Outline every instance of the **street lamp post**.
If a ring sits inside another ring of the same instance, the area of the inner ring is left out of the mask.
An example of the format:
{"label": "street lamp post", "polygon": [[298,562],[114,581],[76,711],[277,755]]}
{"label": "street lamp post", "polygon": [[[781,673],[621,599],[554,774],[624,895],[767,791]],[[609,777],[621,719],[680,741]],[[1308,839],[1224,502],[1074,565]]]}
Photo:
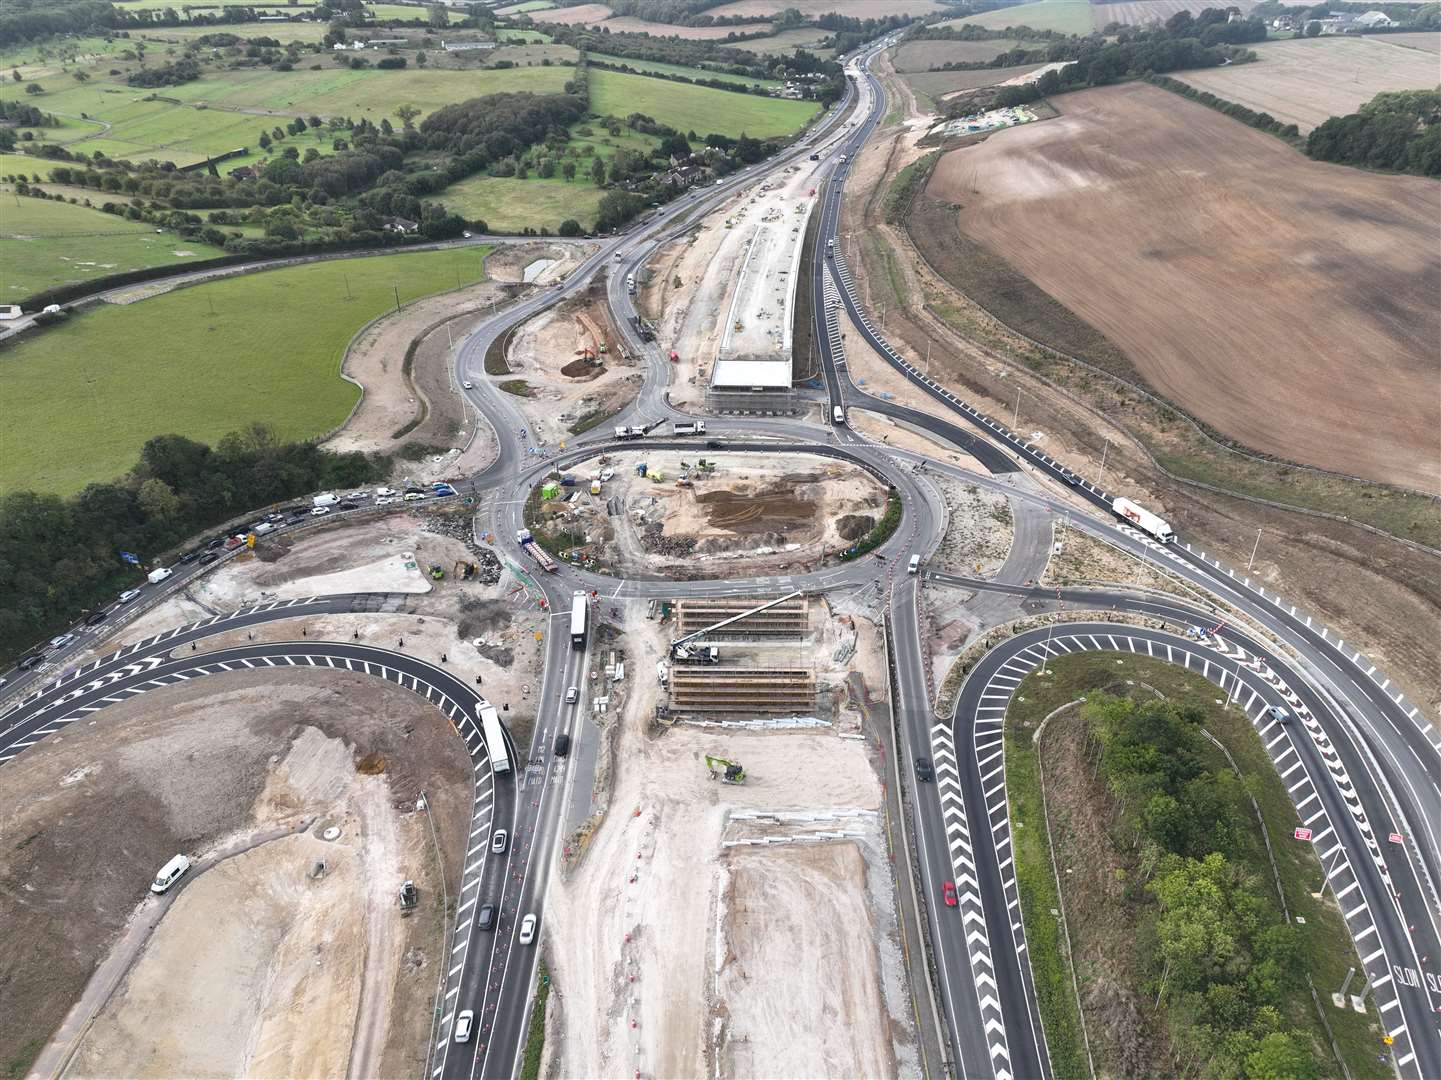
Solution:
{"label": "street lamp post", "polygon": [[1254,561],[1257,553],[1262,532],[1262,528],[1258,528],[1257,535],[1247,567],[1247,571],[1250,572],[1254,564]]}

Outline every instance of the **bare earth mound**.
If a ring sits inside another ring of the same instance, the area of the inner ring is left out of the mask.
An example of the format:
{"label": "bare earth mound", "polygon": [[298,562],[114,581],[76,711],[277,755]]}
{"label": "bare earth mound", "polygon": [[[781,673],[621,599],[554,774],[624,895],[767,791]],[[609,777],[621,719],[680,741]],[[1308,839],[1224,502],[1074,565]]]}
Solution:
{"label": "bare earth mound", "polygon": [[1435,182],[1417,177],[1385,176],[1308,161],[1275,139],[1158,88],[1136,83],[1065,95],[1061,118],[1010,130],[944,157],[929,183],[928,194],[960,205],[959,228],[996,252],[1119,346],[1150,385],[1225,435],[1269,454],[1379,481],[1441,492],[1437,450],[1441,324],[1441,231]]}

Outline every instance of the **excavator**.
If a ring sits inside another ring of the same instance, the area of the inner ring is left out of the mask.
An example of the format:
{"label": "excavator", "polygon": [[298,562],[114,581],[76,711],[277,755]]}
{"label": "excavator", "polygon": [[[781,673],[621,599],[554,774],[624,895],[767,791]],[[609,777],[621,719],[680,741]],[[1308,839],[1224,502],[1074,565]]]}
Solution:
{"label": "excavator", "polygon": [[721,758],[706,755],[705,760],[712,780],[718,779],[727,784],[745,784],[746,774],[744,769],[740,764]]}

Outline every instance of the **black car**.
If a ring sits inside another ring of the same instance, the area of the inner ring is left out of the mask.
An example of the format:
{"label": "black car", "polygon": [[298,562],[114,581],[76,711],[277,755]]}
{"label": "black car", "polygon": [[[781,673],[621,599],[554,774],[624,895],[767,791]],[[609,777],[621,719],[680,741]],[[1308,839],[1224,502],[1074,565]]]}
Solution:
{"label": "black car", "polygon": [[188,564],[195,561],[202,552],[198,549],[186,553],[179,558],[178,562],[182,564]]}
{"label": "black car", "polygon": [[705,445],[708,450],[718,450],[723,449],[724,444],[717,440],[708,440]]}
{"label": "black car", "polygon": [[202,565],[207,565],[216,562],[220,557],[218,553],[211,551],[204,554],[200,557],[199,562]]}
{"label": "black car", "polygon": [[478,929],[482,931],[494,931],[496,924],[497,907],[493,904],[486,904],[481,906],[477,919]]}
{"label": "black car", "polygon": [[212,550],[220,547],[225,543],[226,537],[221,536],[212,539],[206,544],[207,549]]}
{"label": "black car", "polygon": [[915,768],[918,779],[922,782],[929,783],[934,781],[934,769],[932,761],[929,757],[917,757],[915,761]]}
{"label": "black car", "polygon": [[1075,473],[1067,468],[1061,467],[1060,471],[1063,479],[1068,485],[1075,486],[1079,486],[1081,482],[1081,478]]}
{"label": "black car", "polygon": [[104,611],[100,611],[92,614],[85,619],[85,626],[95,626],[105,621],[108,613]]}
{"label": "black car", "polygon": [[30,670],[39,665],[44,659],[43,655],[37,653],[23,658],[17,665],[21,670]]}
{"label": "black car", "polygon": [[337,507],[340,510],[354,510],[360,508],[358,503],[351,501],[341,501]]}
{"label": "black car", "polygon": [[568,755],[571,740],[569,735],[563,733],[555,737],[553,752],[556,757],[564,757]]}

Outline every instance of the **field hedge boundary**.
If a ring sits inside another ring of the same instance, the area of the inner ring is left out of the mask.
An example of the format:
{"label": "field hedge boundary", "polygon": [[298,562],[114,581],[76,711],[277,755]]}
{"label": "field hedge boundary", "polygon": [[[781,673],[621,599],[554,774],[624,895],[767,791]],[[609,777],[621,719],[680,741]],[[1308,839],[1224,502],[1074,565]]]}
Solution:
{"label": "field hedge boundary", "polygon": [[1270,115],[1227,100],[1168,76],[1154,74],[1143,77],[1146,82],[1187,98],[1239,121],[1253,128],[1275,136],[1298,148],[1305,144],[1296,123],[1285,124]]}

